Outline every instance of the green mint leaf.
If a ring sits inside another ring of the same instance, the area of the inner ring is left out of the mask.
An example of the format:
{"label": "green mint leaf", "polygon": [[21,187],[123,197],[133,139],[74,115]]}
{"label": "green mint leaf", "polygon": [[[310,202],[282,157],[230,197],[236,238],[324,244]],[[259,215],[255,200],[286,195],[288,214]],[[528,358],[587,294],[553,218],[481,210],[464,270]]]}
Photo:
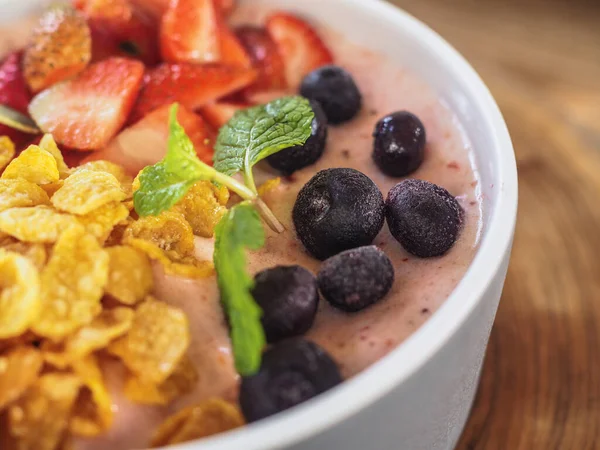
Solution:
{"label": "green mint leaf", "polygon": [[214,168],[221,173],[232,175],[241,171],[248,172],[251,167],[263,159],[283,149],[304,144],[311,134],[311,130],[314,114],[308,100],[302,97],[296,96],[281,98],[265,105],[258,106],[238,112],[220,131],[215,147]]}
{"label": "green mint leaf", "polygon": [[134,206],[136,211],[140,216],[157,215],[175,205],[188,191],[195,182],[202,180],[214,180],[218,174],[213,168],[200,161],[196,154],[193,144],[177,120],[178,104],[171,106],[170,115],[168,146],[167,153],[164,159],[155,165],[146,167],[140,174],[140,189],[134,193]]}
{"label": "green mint leaf", "polygon": [[247,273],[245,249],[256,250],[264,245],[265,237],[263,228],[257,211],[251,204],[242,203],[233,207],[221,220],[215,228],[215,238],[214,263],[223,307],[229,321],[235,365],[238,372],[243,376],[249,376],[259,371],[262,352],[266,342],[263,328],[260,320],[262,313],[251,294],[254,282],[252,277]]}

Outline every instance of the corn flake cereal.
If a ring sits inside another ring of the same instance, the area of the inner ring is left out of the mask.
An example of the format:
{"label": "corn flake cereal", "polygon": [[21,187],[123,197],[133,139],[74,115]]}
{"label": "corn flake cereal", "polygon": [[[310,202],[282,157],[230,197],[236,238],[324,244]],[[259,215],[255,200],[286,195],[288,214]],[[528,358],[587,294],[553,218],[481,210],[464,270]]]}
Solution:
{"label": "corn flake cereal", "polygon": [[52,204],[58,209],[72,214],[83,215],[90,213],[95,210],[108,203],[115,202],[119,202],[125,198],[125,194],[119,182],[112,174],[88,170],[80,170],[75,172],[65,180],[64,185],[54,193],[51,199]]}
{"label": "corn flake cereal", "polygon": [[68,426],[72,409],[79,392],[81,383],[77,375],[61,373],[49,373],[42,376],[27,390],[23,396],[8,408],[8,431],[17,442],[16,450],[55,450],[62,441]]}
{"label": "corn flake cereal", "polygon": [[27,258],[35,265],[38,270],[41,270],[46,264],[48,257],[48,251],[45,245],[37,243],[31,243],[16,241],[4,244],[0,244],[1,247],[8,251],[17,253]]}
{"label": "corn flake cereal", "polygon": [[41,352],[32,346],[19,346],[14,348],[4,355],[0,356],[0,411],[2,411],[6,406],[20,397],[37,379],[43,364]]}
{"label": "corn flake cereal", "polygon": [[79,216],[76,219],[86,228],[87,232],[95,236],[100,243],[104,243],[109,237],[115,226],[126,220],[129,215],[129,210],[122,204],[118,202],[110,202],[85,215]]}
{"label": "corn flake cereal", "polygon": [[47,193],[41,187],[22,178],[15,179],[0,179],[0,212],[15,207],[27,207],[41,205],[50,205],[50,200]]}
{"label": "corn flake cereal", "polygon": [[281,178],[277,177],[279,178],[270,179],[268,180],[258,187],[258,193],[260,197],[262,197],[277,189],[280,186],[281,182]]}
{"label": "corn flake cereal", "polygon": [[98,160],[85,163],[78,167],[72,170],[75,172],[84,170],[88,170],[96,172],[102,172],[111,174],[122,184],[132,184],[132,178],[126,173],[124,168],[117,164],[104,160]]}
{"label": "corn flake cereal", "polygon": [[214,233],[214,229],[227,210],[225,206],[229,199],[229,192],[225,187],[217,188],[213,183],[206,181],[200,181],[192,186],[192,187],[186,194],[175,206],[174,210],[181,212],[192,227],[194,234],[204,237],[212,237]]}
{"label": "corn flake cereal", "polygon": [[16,337],[24,333],[38,316],[41,307],[40,278],[38,270],[30,260],[19,254],[0,249],[0,339]]}
{"label": "corn flake cereal", "polygon": [[54,248],[52,255],[48,263],[41,273],[41,298],[43,314],[32,326],[33,331],[38,335],[55,340],[61,339],[81,327],[90,323],[101,310],[100,300],[108,278],[108,256],[105,250],[101,248],[94,236],[86,232],[80,224],[66,230],[60,237]]}
{"label": "corn flake cereal", "polygon": [[31,145],[16,158],[11,161],[5,169],[1,178],[6,179],[11,179],[22,178],[35,184],[42,185],[53,183],[59,180],[59,172],[55,158],[47,151],[35,145]]}
{"label": "corn flake cereal", "polygon": [[44,191],[46,192],[50,199],[60,188],[62,188],[64,184],[64,181],[65,180],[61,179],[57,181],[56,182],[44,185],[41,186]]}
{"label": "corn flake cereal", "polygon": [[153,289],[154,283],[152,267],[148,256],[139,250],[128,246],[115,246],[106,249],[109,256],[109,276],[106,288],[106,292],[121,303],[129,305],[133,305],[144,299]]}
{"label": "corn flake cereal", "polygon": [[213,435],[240,427],[244,425],[244,421],[241,412],[233,405],[220,399],[209,399],[199,405],[186,408],[167,419],[159,428],[152,441],[153,448],[177,444]]}
{"label": "corn flake cereal", "polygon": [[106,431],[112,424],[114,416],[112,409],[112,403],[110,395],[106,387],[102,373],[98,364],[97,358],[93,355],[89,355],[85,359],[81,359],[73,363],[73,370],[80,378],[84,387],[80,393],[75,404],[73,414],[70,425],[70,431],[75,435],[87,437],[94,437],[99,435]]}
{"label": "corn flake cereal", "polygon": [[74,217],[60,213],[44,206],[29,207],[31,208],[23,207],[11,208],[0,213],[0,231],[10,235],[21,241],[39,243],[53,243],[57,241],[61,233],[68,228],[78,224],[77,220]]}
{"label": "corn flake cereal", "polygon": [[70,174],[70,170],[64,160],[63,156],[54,139],[51,134],[45,134],[40,141],[39,146],[41,149],[45,150],[53,156],[57,164],[57,168],[61,179],[65,178]]}
{"label": "corn flake cereal", "polygon": [[8,165],[15,155],[15,146],[11,139],[7,136],[0,136],[0,171]]}
{"label": "corn flake cereal", "polygon": [[188,319],[184,312],[174,307],[150,298],[139,306],[135,315],[133,326],[125,336],[114,342],[109,346],[109,351],[121,358],[127,368],[140,379],[151,383],[158,384],[162,383],[174,372],[188,348],[190,343],[190,337]]}

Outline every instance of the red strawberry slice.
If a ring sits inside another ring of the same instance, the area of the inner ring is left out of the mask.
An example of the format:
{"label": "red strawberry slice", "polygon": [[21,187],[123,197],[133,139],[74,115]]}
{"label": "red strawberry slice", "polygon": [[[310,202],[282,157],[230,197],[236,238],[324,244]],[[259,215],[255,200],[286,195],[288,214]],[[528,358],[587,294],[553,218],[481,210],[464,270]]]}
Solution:
{"label": "red strawberry slice", "polygon": [[[22,52],[16,52],[9,55],[0,65],[0,104],[10,107],[24,114],[28,115],[27,108],[31,99],[31,95],[28,90],[21,68]],[[22,132],[15,130],[4,125],[0,125],[0,136],[8,136],[15,144],[17,148],[21,148],[32,140],[32,136]]]}
{"label": "red strawberry slice", "polygon": [[216,4],[216,0],[172,0],[169,8],[162,18],[160,34],[160,43],[161,53],[164,60],[174,62],[194,62],[198,63],[215,62],[249,67],[251,62],[244,49],[227,25],[220,7]]}
{"label": "red strawberry slice", "polygon": [[217,5],[221,8],[222,12],[226,15],[230,15],[232,13],[236,6],[236,0],[216,0]]}
{"label": "red strawberry slice", "polygon": [[[165,105],[148,114],[140,121],[124,130],[103,150],[89,155],[83,162],[100,159],[109,160],[123,166],[130,174],[135,175],[146,166],[154,164],[159,161],[165,156],[169,131],[168,126],[170,105]],[[200,159],[207,163],[212,164],[213,149],[215,134],[212,128],[208,126],[200,116],[180,105],[178,112],[178,120],[194,144],[195,148]]]}
{"label": "red strawberry slice", "polygon": [[90,66],[76,78],[53,86],[37,95],[29,106],[29,112],[40,128],[47,133],[52,133],[56,141],[70,148],[87,151],[103,148],[125,123],[137,96],[143,79],[144,67],[141,62],[123,58],[110,58]]}
{"label": "red strawberry slice", "polygon": [[158,23],[168,8],[170,1],[168,0],[130,0],[131,4],[136,8],[144,12],[151,17]]}
{"label": "red strawberry slice", "polygon": [[284,90],[287,86],[285,65],[277,46],[265,29],[251,26],[245,26],[236,30],[236,35],[250,56],[253,65],[259,74],[257,80],[249,89],[253,92],[258,92],[270,90]]}
{"label": "red strawberry slice", "polygon": [[277,44],[285,63],[287,81],[290,86],[298,86],[304,77],[313,70],[333,62],[332,54],[314,29],[307,23],[296,16],[284,13],[276,13],[267,19],[266,27],[271,37]]}
{"label": "red strawberry slice", "polygon": [[220,129],[224,125],[239,111],[251,107],[252,105],[248,103],[239,103],[219,102],[206,105],[200,109],[200,113],[209,124],[216,129]]}
{"label": "red strawberry slice", "polygon": [[237,67],[220,65],[201,65],[186,63],[175,64],[171,63],[165,63],[148,72],[145,78],[145,84],[129,123],[137,121],[153,110],[163,105],[178,102],[190,109],[195,110],[222,97],[232,93],[249,85],[256,79],[256,72],[251,69],[245,69]]}

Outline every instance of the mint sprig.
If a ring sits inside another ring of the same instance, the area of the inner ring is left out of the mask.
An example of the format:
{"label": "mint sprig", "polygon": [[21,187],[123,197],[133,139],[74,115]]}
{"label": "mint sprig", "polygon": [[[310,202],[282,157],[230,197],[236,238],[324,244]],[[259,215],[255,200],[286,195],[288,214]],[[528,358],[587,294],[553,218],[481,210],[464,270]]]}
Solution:
{"label": "mint sprig", "polygon": [[260,320],[262,313],[251,294],[254,283],[253,278],[248,275],[246,268],[246,260],[245,249],[256,250],[264,245],[265,237],[263,228],[256,210],[251,204],[241,203],[230,209],[217,225],[215,229],[215,239],[214,262],[222,305],[229,321],[234,360],[237,371],[243,376],[248,376],[257,372],[260,367],[261,355],[266,342],[263,328]]}
{"label": "mint sprig", "polygon": [[311,125],[314,117],[314,113],[308,100],[302,97],[296,96],[278,99],[270,103],[240,111],[221,129],[215,146],[214,165],[215,169],[228,175],[243,172],[246,185],[254,192],[256,191],[252,170],[253,166],[263,159],[286,148],[304,144],[311,134]]}

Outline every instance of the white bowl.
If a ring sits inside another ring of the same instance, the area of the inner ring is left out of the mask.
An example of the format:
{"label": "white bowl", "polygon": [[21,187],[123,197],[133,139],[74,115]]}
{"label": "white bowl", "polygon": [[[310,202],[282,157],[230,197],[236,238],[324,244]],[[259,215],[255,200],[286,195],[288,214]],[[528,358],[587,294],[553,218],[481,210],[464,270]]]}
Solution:
{"label": "white bowl", "polygon": [[[473,69],[455,50],[433,31],[406,13],[380,0],[240,0],[296,12],[338,30],[355,42],[384,53],[428,82],[457,114],[473,145],[482,181],[484,201],[484,225],[480,249],[464,278],[439,310],[405,342],[375,365],[349,381],[309,402],[260,422],[235,431],[173,448],[180,450],[269,450],[284,448],[296,450],[446,450],[454,448],[464,426],[475,394],[485,352],[506,274],[515,226],[517,206],[517,177],[514,153],[504,120],[491,94]],[[0,20],[8,19],[40,2],[36,0],[0,0]]]}

